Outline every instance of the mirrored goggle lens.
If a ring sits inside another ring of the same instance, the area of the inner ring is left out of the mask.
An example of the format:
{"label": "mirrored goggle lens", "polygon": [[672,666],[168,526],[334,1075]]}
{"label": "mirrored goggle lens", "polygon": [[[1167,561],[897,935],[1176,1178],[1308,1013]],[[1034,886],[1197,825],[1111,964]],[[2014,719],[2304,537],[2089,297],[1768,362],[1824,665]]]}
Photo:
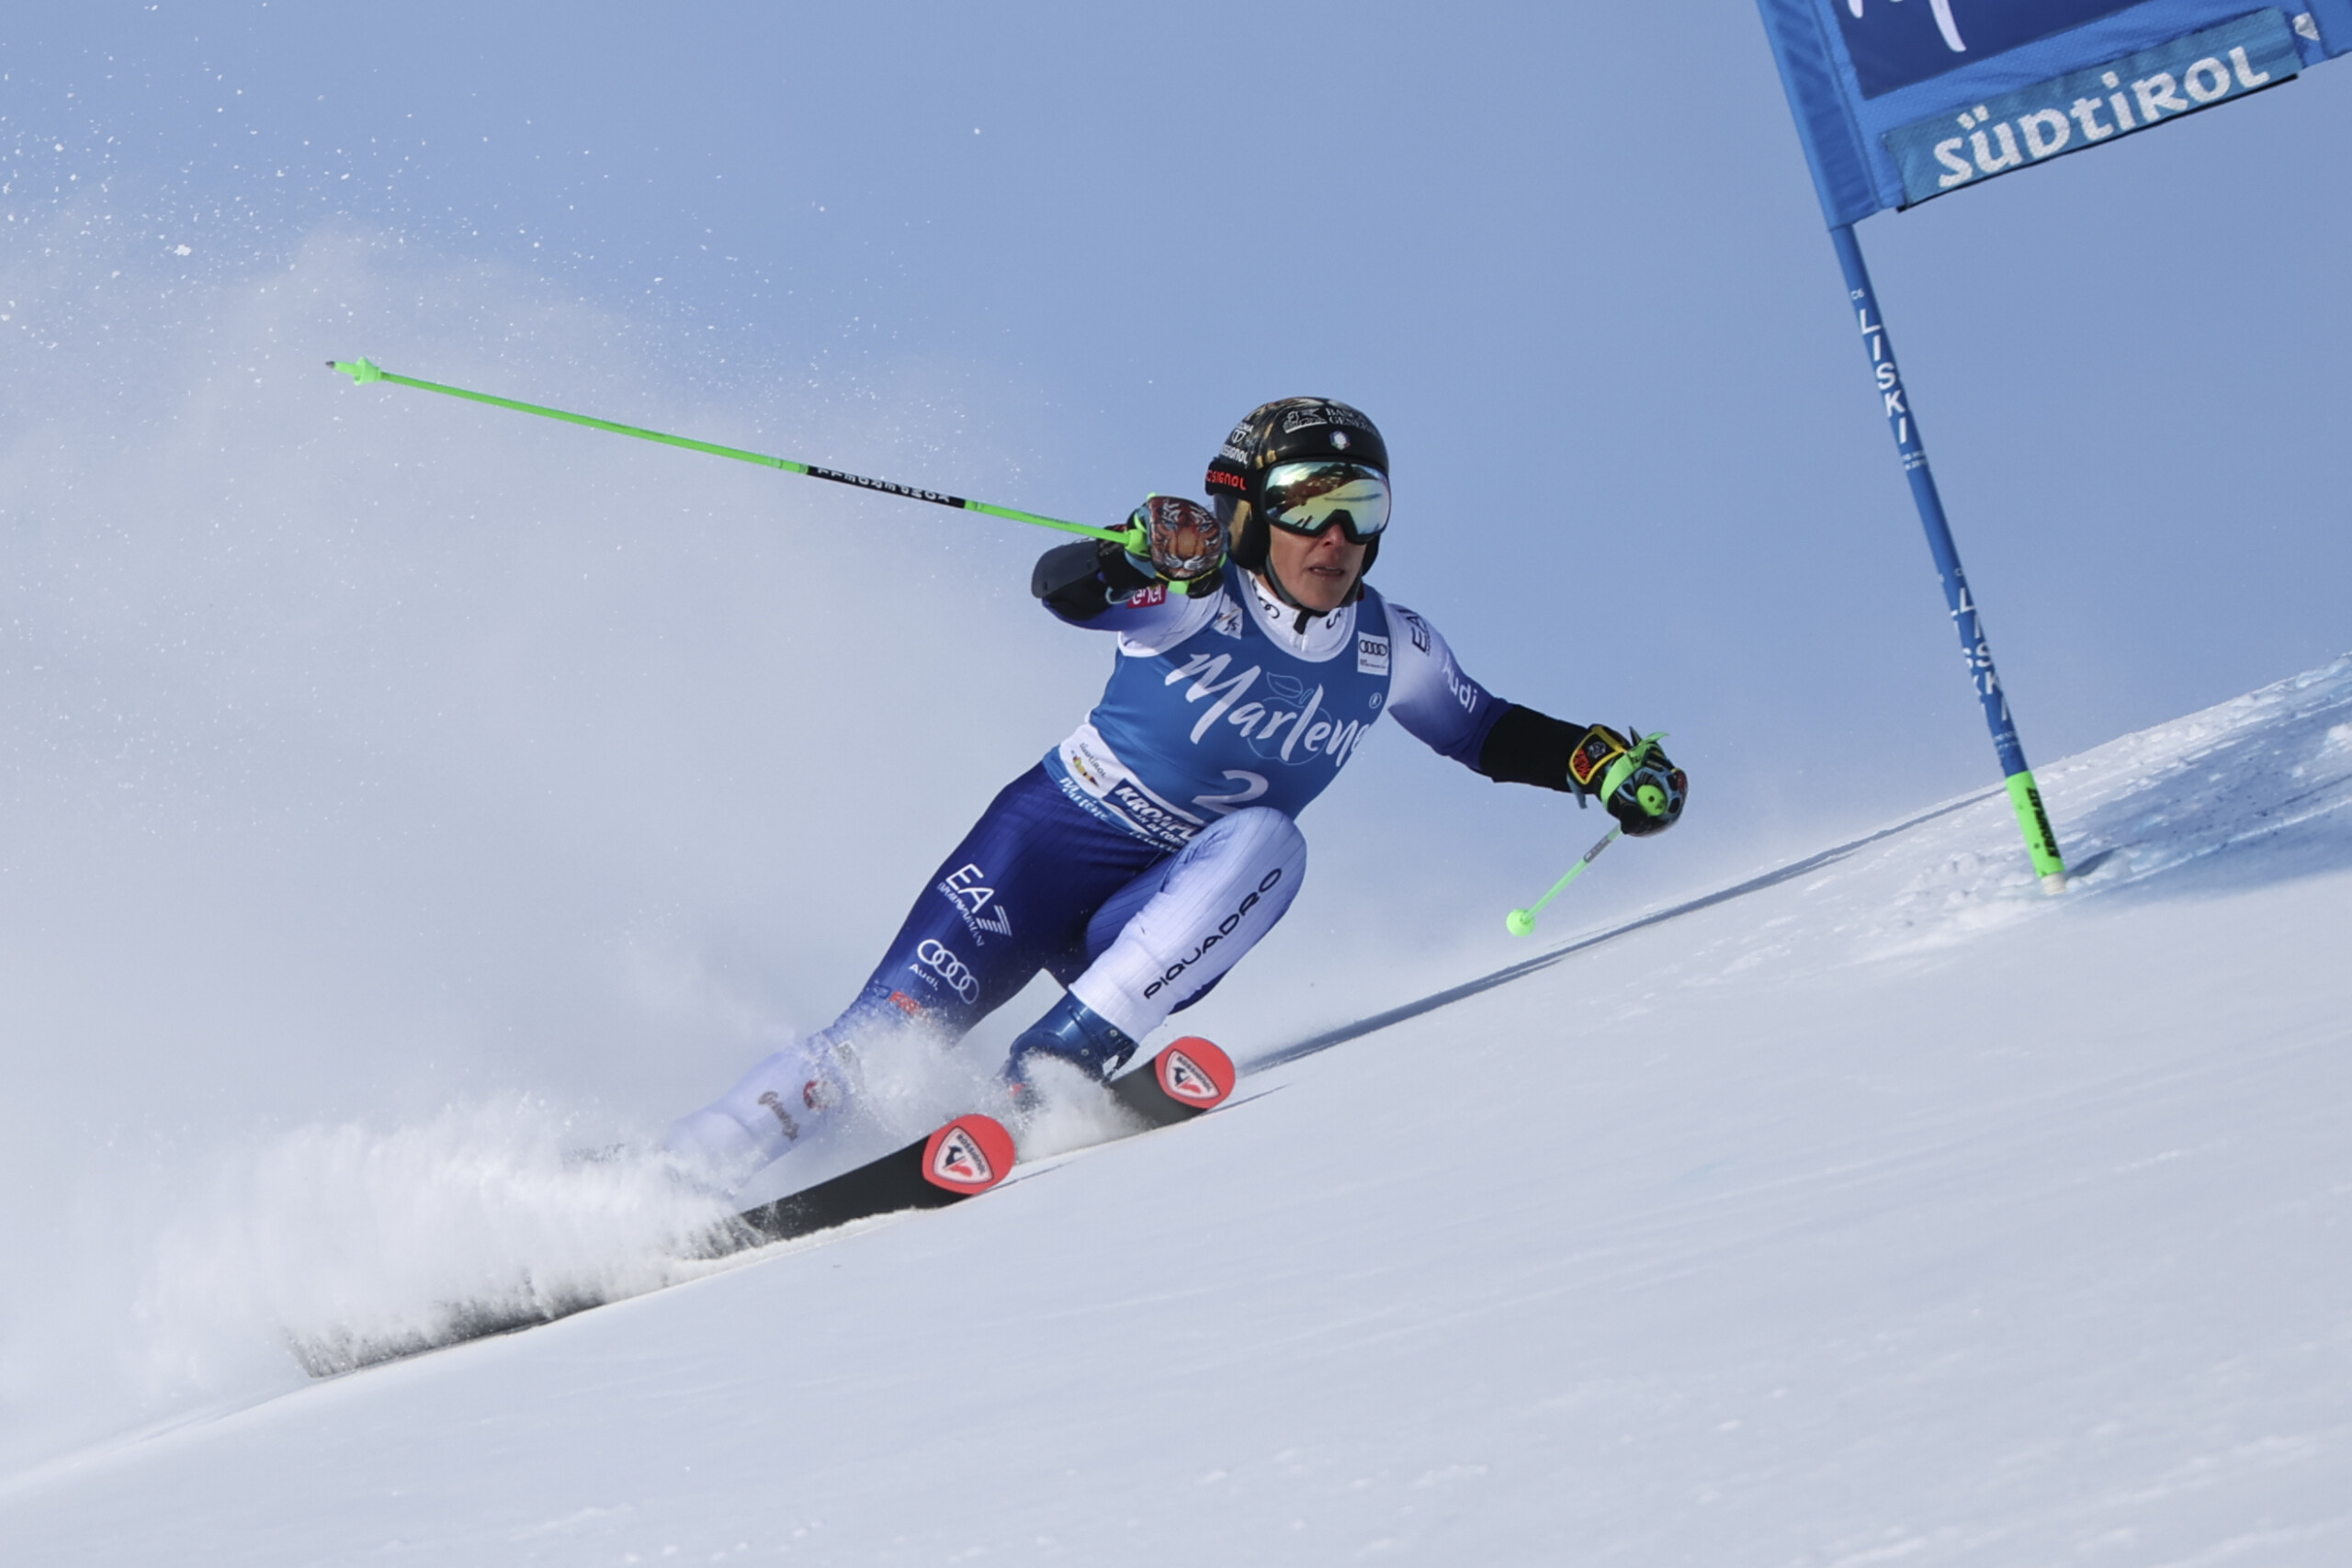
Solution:
{"label": "mirrored goggle lens", "polygon": [[1386,478],[1376,469],[1347,462],[1318,461],[1281,464],[1267,471],[1261,488],[1266,519],[1272,525],[1298,535],[1317,535],[1337,521],[1351,542],[1361,543],[1382,532],[1389,517],[1390,495]]}

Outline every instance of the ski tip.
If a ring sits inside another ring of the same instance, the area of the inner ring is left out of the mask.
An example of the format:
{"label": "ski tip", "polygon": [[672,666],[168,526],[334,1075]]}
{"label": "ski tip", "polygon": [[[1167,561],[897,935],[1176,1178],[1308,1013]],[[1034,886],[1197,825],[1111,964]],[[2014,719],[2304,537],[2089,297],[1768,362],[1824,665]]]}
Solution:
{"label": "ski tip", "polygon": [[959,1116],[933,1134],[924,1147],[922,1170],[925,1181],[961,1197],[987,1191],[1009,1175],[1016,1157],[1013,1137],[1001,1122],[987,1114],[974,1113]]}
{"label": "ski tip", "polygon": [[1229,1055],[1213,1043],[1201,1037],[1184,1037],[1161,1049],[1151,1066],[1161,1090],[1174,1102],[1197,1111],[1206,1111],[1221,1103],[1232,1093],[1238,1074]]}

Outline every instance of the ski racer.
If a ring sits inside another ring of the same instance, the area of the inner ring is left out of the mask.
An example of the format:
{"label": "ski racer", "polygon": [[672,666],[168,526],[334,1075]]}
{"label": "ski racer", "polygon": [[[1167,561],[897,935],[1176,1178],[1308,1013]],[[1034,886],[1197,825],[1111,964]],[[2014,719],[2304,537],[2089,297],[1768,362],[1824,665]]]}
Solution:
{"label": "ski racer", "polygon": [[[1000,793],[933,874],[859,996],[833,1023],[764,1059],[723,1097],[674,1124],[668,1145],[700,1179],[729,1190],[835,1120],[854,1096],[859,1048],[910,1026],[956,1039],[1045,970],[1068,990],[1012,1046],[1005,1073],[1018,1102],[1037,1058],[1055,1058],[1107,1079],[1170,1014],[1197,1001],[1280,920],[1300,891],[1307,855],[1296,816],[1334,780],[1383,713],[1429,747],[1494,780],[1571,792],[1583,805],[1632,743],[1609,727],[1572,725],[1498,699],[1459,668],[1435,627],[1364,584],[1390,517],[1389,458],[1379,430],[1357,409],[1323,398],[1293,398],[1261,406],[1234,428],[1206,471],[1209,508],[1155,496],[1132,518],[1125,545],[1087,539],[1049,549],[1035,566],[1032,592],[1063,623],[1117,636],[1114,670],[1102,699],[1077,729]],[[1687,778],[1653,746],[1602,803],[1630,835],[1655,834],[1679,818]]]}

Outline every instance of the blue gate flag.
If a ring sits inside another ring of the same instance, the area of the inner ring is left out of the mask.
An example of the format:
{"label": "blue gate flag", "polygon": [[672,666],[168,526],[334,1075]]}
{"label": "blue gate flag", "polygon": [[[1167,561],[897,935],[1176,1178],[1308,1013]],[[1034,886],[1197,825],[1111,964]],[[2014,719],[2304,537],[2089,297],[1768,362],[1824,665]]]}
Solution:
{"label": "blue gate flag", "polygon": [[2302,69],[2352,50],[2352,0],[2289,0],[2288,7],[2247,8],[2243,0],[1758,0],[1829,228],[1849,224],[1885,208],[1902,208],[2290,81]]}

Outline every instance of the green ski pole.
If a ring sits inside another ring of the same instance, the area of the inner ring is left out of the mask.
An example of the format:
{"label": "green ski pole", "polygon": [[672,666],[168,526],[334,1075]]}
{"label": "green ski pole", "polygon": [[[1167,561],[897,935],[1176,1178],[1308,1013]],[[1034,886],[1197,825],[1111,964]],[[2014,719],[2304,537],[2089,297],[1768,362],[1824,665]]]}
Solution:
{"label": "green ski pole", "polygon": [[1140,543],[1132,531],[1102,529],[898,483],[595,418],[574,412],[386,372],[365,357],[354,362],[326,361],[329,368],[350,376],[356,385],[382,382],[415,389],[843,484],[1115,543],[1136,549]]}
{"label": "green ski pole", "polygon": [[[1572,883],[1598,856],[1622,835],[1623,826],[1615,826],[1597,842],[1544,895],[1530,907],[1514,909],[1507,916],[1506,928],[1513,936],[1526,936],[1533,932],[1536,915]],[[1606,802],[1638,768],[1667,733],[1662,731],[1650,733],[1616,760],[1605,773],[1599,787],[1590,793]],[[1639,804],[1654,817],[1662,814],[1667,804],[1664,793],[1653,784],[1644,784],[1638,795]]]}
{"label": "green ski pole", "polygon": [[1536,915],[1573,882],[1600,853],[1621,836],[1623,828],[1612,826],[1545,894],[1528,908],[1512,909],[1507,917],[1507,929],[1513,936],[1527,936],[1534,931]]}

